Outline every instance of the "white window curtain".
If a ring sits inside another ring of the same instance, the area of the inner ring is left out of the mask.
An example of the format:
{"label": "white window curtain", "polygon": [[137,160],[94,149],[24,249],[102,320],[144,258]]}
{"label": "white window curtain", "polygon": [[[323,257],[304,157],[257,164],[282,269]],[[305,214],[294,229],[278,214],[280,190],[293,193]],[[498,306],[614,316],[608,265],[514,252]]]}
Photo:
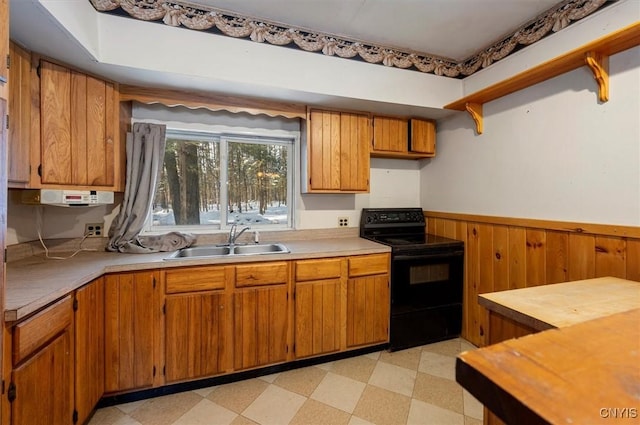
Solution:
{"label": "white window curtain", "polygon": [[109,241],[105,250],[126,253],[145,253],[175,250],[189,246],[194,243],[196,239],[194,235],[172,232],[163,235],[151,236],[140,236],[147,217],[150,211],[155,194],[156,183],[164,160],[166,125],[147,123],[134,123],[133,132],[127,135],[126,145],[127,167],[125,194],[119,213],[114,220],[109,230]]}

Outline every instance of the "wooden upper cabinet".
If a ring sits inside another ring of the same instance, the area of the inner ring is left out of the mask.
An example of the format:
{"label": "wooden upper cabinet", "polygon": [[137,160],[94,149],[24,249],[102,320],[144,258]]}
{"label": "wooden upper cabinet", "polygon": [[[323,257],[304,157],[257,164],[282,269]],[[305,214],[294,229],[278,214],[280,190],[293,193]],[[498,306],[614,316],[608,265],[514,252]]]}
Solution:
{"label": "wooden upper cabinet", "polygon": [[414,119],[410,119],[410,140],[409,151],[416,153],[421,153],[435,155],[436,149],[436,133],[435,124],[433,121]]}
{"label": "wooden upper cabinet", "polygon": [[9,72],[11,83],[9,91],[9,112],[11,119],[9,131],[8,150],[8,187],[24,188],[29,186],[30,178],[30,150],[32,121],[31,116],[32,103],[31,88],[31,53],[12,42],[10,46],[11,67]]}
{"label": "wooden upper cabinet", "polygon": [[40,65],[41,169],[41,181],[43,185],[65,185],[112,188],[116,185],[116,173],[120,171],[115,162],[118,150],[115,144],[118,119],[117,106],[117,90],[113,84],[41,59]]}
{"label": "wooden upper cabinet", "polygon": [[369,191],[369,180],[370,164],[369,157],[370,123],[368,115],[336,111],[310,110],[308,116],[308,124],[306,146],[307,153],[306,162],[306,169],[308,181],[304,182],[303,187],[308,192],[345,192],[356,193]]}
{"label": "wooden upper cabinet", "polygon": [[8,87],[9,75],[8,71],[7,60],[9,53],[9,0],[0,0],[0,97],[6,99],[8,98]]}
{"label": "wooden upper cabinet", "polygon": [[403,152],[407,152],[409,127],[407,119],[395,118],[391,117],[373,116],[373,151]]}
{"label": "wooden upper cabinet", "polygon": [[431,157],[435,156],[435,123],[428,120],[373,116],[373,141],[371,149],[371,156],[376,157],[382,157],[406,159],[418,159]]}

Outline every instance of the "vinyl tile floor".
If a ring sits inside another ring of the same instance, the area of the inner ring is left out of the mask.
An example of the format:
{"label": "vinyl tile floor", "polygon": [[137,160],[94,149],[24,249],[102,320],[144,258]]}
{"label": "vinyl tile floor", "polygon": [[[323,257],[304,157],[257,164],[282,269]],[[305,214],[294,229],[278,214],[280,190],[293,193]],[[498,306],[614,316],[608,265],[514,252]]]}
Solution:
{"label": "vinyl tile floor", "polygon": [[460,352],[477,348],[465,340],[459,338],[394,352],[382,351],[227,384],[98,409],[90,420],[89,425],[287,425],[478,425],[482,423],[483,406],[455,382],[454,371],[455,358]]}

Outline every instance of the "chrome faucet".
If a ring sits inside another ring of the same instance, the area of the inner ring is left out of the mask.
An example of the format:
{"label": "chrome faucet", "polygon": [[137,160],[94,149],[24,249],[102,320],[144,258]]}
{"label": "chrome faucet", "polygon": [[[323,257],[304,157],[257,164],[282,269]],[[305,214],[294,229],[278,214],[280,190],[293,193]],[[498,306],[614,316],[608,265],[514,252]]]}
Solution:
{"label": "chrome faucet", "polygon": [[233,223],[231,226],[229,233],[228,242],[229,245],[234,245],[236,241],[242,234],[243,233],[251,228],[250,226],[247,226],[241,229],[239,233],[237,233],[237,223]]}

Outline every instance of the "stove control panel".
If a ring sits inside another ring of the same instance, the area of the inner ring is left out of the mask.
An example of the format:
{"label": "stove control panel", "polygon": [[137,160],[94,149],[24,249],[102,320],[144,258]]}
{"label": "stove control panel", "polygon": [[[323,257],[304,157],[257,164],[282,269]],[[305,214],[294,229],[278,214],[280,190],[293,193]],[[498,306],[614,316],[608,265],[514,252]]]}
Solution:
{"label": "stove control panel", "polygon": [[387,209],[363,209],[361,219],[361,226],[374,225],[387,225],[391,227],[395,225],[424,225],[425,221],[423,211],[419,208],[400,208],[394,209],[391,208]]}

